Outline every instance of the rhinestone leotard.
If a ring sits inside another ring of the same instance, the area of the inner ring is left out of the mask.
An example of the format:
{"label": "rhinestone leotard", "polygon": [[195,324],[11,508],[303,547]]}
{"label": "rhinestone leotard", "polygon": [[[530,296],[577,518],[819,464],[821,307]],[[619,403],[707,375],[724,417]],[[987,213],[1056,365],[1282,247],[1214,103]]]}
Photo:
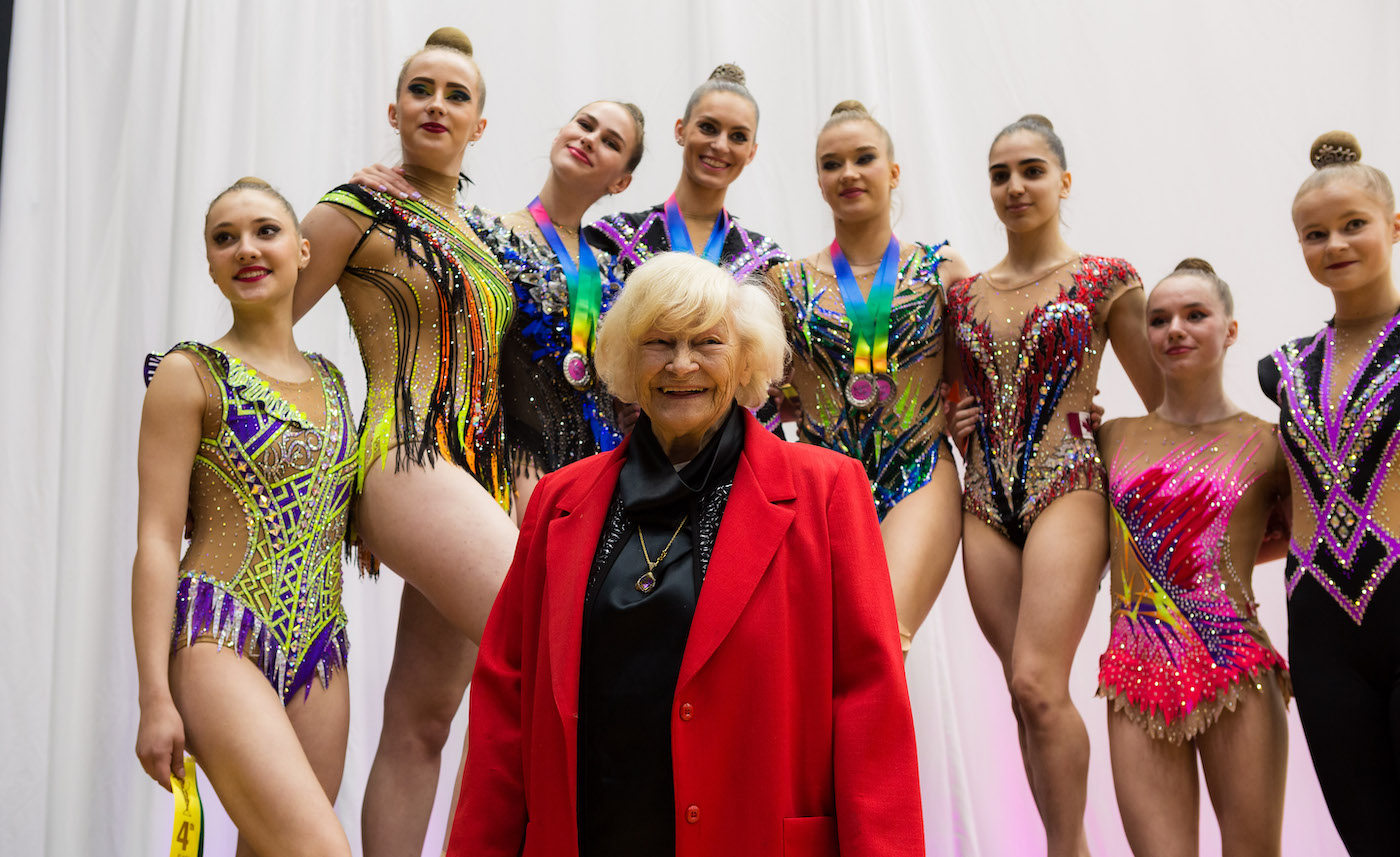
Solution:
{"label": "rhinestone leotard", "polygon": [[818,265],[816,258],[773,267],[767,275],[784,314],[794,355],[791,380],[803,405],[797,427],[801,440],[832,449],[863,461],[881,519],[901,500],[930,482],[944,443],[945,411],[941,389],[943,374],[943,289],[938,272],[943,244],[910,243],[902,247],[900,271],[891,307],[888,362],[898,388],[893,401],[864,410],[851,406],[843,392],[853,370],[851,325],[833,272]]}
{"label": "rhinestone leotard", "polygon": [[[568,284],[554,251],[539,233],[527,211],[498,218],[474,207],[468,214],[469,225],[500,262],[513,284],[517,310],[504,341],[501,365],[501,384],[510,456],[516,473],[526,468],[538,474],[551,472],[589,455],[615,448],[623,436],[616,423],[612,396],[598,383],[585,390],[576,389],[563,377],[563,360],[572,348]],[[603,270],[601,311],[607,313],[619,293],[622,283],[608,273],[612,266],[600,259]]]}
{"label": "rhinestone leotard", "polygon": [[[1303,577],[1310,575],[1357,625],[1361,625],[1373,596],[1400,557],[1395,511],[1400,508],[1400,475],[1391,468],[1400,446],[1400,318],[1396,315],[1368,342],[1339,347],[1336,327],[1331,323],[1317,334],[1289,342],[1260,364],[1260,379],[1265,392],[1279,404],[1281,438],[1294,479],[1294,518],[1285,585],[1290,598]],[[1333,377],[1338,363],[1356,361],[1349,379]]]}
{"label": "rhinestone leotard", "polygon": [[[624,280],[638,266],[653,256],[671,249],[665,223],[663,205],[659,204],[645,211],[610,215],[585,228],[584,234],[590,244],[601,249],[612,257],[617,279]],[[775,264],[788,261],[789,257],[772,239],[740,226],[737,218],[731,215],[719,262],[735,279],[741,281],[753,274],[762,274]]]}
{"label": "rhinestone leotard", "polygon": [[1110,595],[1112,608],[1109,645],[1100,659],[1099,694],[1155,737],[1181,744],[1205,730],[1272,672],[1289,698],[1288,669],[1259,622],[1251,582],[1253,564],[1271,515],[1288,493],[1288,475],[1273,427],[1252,416],[1241,414],[1197,426],[1178,425],[1155,416],[1109,421],[1098,434],[1107,463],[1111,517]]}
{"label": "rhinestone leotard", "polygon": [[341,604],[343,546],[356,475],[356,436],[343,380],[337,368],[317,354],[305,354],[316,376],[300,384],[272,379],[216,347],[185,341],[165,355],[149,355],[145,371],[148,384],[160,360],[178,352],[192,362],[207,396],[200,442],[190,483],[191,540],[180,564],[173,635],[176,648],[207,638],[255,661],[285,703],[317,677],[327,686],[334,670],[345,666],[348,654],[346,616]]}
{"label": "rhinestone leotard", "polygon": [[395,469],[408,465],[432,466],[440,456],[471,473],[506,511],[511,507],[511,488],[499,391],[500,346],[514,309],[512,286],[497,262],[458,218],[425,201],[402,200],[355,185],[343,185],[322,197],[364,229],[339,280],[340,292],[361,352],[367,378],[367,396],[361,424],[360,480],[374,462],[395,451]]}
{"label": "rhinestone leotard", "polygon": [[965,392],[975,398],[982,412],[969,441],[963,507],[1021,547],[1034,521],[1053,500],[1078,489],[1105,492],[1103,469],[1093,439],[1071,432],[1070,414],[1089,411],[1107,334],[1107,319],[1112,303],[1130,290],[1143,288],[1135,270],[1125,260],[1085,255],[1025,288],[999,290],[981,273],[951,285],[947,296],[949,317],[954,326]]}

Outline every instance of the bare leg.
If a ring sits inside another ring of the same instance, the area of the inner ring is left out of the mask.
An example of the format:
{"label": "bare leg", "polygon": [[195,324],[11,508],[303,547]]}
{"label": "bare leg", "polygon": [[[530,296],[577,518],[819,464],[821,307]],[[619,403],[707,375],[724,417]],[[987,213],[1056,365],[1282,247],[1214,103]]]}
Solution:
{"label": "bare leg", "polygon": [[891,510],[881,524],[898,617],[903,651],[907,655],[914,634],[923,622],[946,581],[958,544],[961,530],[960,487],[952,456],[941,457],[930,482],[904,499]]}
{"label": "bare leg", "polygon": [[419,857],[422,853],[439,777],[442,752],[476,660],[477,646],[446,621],[413,586],[404,586],[395,650],[384,698],[384,714],[380,740],[366,786],[362,814],[362,846],[366,857]]}
{"label": "bare leg", "polygon": [[368,476],[358,512],[358,524],[368,548],[406,580],[394,656],[386,689],[382,734],[366,788],[362,819],[363,846],[366,857],[420,856],[436,790],[442,750],[475,663],[476,648],[490,608],[511,561],[517,531],[506,514],[469,473],[441,462],[432,469],[410,467],[399,471],[376,465]]}
{"label": "bare leg", "polygon": [[542,475],[533,466],[526,464],[516,470],[513,477],[514,499],[514,507],[512,511],[512,517],[517,527],[523,524],[524,518],[529,501]]}
{"label": "bare leg", "polygon": [[1219,721],[1196,738],[1207,786],[1222,835],[1222,854],[1226,857],[1278,857],[1281,853],[1282,825],[1287,763],[1288,735],[1287,719],[1281,692],[1275,679],[1268,675],[1261,677],[1263,692],[1244,691],[1234,712],[1224,712]]}
{"label": "bare leg", "polygon": [[[1011,662],[1021,598],[1021,570],[1022,552],[998,532],[973,515],[964,514],[963,520],[962,548],[966,584],[971,605],[980,628],[1002,664],[1004,677],[1009,691],[1011,684]],[[1013,695],[1010,704],[1017,722],[1018,739],[1028,784],[1039,809],[1039,799],[1034,790],[1027,746],[1024,719]]]}
{"label": "bare leg", "polygon": [[[200,764],[239,831],[240,853],[271,855],[330,855],[350,857],[350,846],[320,778],[307,757],[280,698],[255,664],[226,648],[220,651],[213,643],[198,642],[175,653],[171,666],[171,689],[177,708],[185,722],[187,745]],[[316,749],[330,776],[333,765],[325,756],[333,752],[338,733],[342,762],[348,717],[348,703],[343,681],[335,694],[315,689],[317,715],[326,717],[330,736]]]}
{"label": "bare leg", "polygon": [[1108,704],[1108,732],[1115,793],[1127,838],[1133,853],[1139,857],[1195,857],[1199,852],[1199,782],[1195,746],[1189,742],[1179,745],[1163,739],[1154,739],[1140,726],[1121,713],[1114,711],[1111,700]]}
{"label": "bare leg", "polygon": [[1106,498],[1093,491],[1074,491],[1050,503],[1032,526],[1022,558],[1022,595],[1012,656],[1011,690],[1024,720],[1032,784],[1046,829],[1049,856],[1087,854],[1083,827],[1090,747],[1086,728],[1069,695],[1068,683],[1074,655],[1092,611],[1096,586],[1108,555]]}

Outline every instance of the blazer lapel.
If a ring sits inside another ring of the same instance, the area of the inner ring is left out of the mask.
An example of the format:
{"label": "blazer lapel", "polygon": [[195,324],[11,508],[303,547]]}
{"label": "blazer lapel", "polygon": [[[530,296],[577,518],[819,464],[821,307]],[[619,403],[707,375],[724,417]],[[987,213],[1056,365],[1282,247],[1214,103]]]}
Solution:
{"label": "blazer lapel", "polygon": [[745,447],[736,468],[735,476],[695,612],[677,684],[678,691],[704,666],[735,624],[773,558],[796,514],[790,503],[797,496],[788,470],[786,451],[780,446],[787,442],[772,436],[751,416],[747,418]]}
{"label": "blazer lapel", "polygon": [[[562,515],[549,522],[548,539],[550,550],[546,560],[545,604],[552,685],[555,701],[571,743],[576,739],[581,639],[584,600],[587,580],[624,457],[625,442],[604,461],[593,479],[584,478],[557,503]],[[572,766],[574,755],[571,747],[570,760]]]}

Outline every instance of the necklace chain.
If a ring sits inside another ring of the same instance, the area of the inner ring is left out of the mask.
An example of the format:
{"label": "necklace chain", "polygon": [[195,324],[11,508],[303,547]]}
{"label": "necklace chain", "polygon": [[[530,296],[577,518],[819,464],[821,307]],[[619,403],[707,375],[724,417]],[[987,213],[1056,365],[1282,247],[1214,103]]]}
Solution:
{"label": "necklace chain", "polygon": [[640,525],[637,529],[643,555],[648,567],[647,571],[637,579],[634,588],[645,595],[656,587],[656,579],[653,573],[666,556],[670,548],[688,519],[688,513],[681,520],[672,536],[655,560],[651,559],[647,550],[644,535]]}
{"label": "necklace chain", "polygon": [[1012,286],[999,286],[994,282],[995,278],[988,269],[983,275],[988,280],[988,284],[995,290],[1004,292],[1017,291],[1029,285],[1035,284],[1046,277],[1079,258],[1078,255],[1073,255],[1057,263],[1031,278]]}

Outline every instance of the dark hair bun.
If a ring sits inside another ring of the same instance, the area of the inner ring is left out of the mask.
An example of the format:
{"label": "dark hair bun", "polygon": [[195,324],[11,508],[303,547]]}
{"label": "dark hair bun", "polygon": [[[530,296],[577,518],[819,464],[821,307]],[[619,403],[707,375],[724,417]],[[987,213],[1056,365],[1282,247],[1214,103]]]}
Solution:
{"label": "dark hair bun", "polygon": [[709,77],[708,80],[719,80],[731,82],[740,86],[745,86],[746,82],[746,76],[743,70],[738,65],[730,63],[725,63],[716,67]]}
{"label": "dark hair bun", "polygon": [[1215,274],[1213,267],[1206,261],[1202,259],[1194,257],[1189,257],[1180,261],[1172,273],[1183,272],[1199,272],[1209,274]]}
{"label": "dark hair bun", "polygon": [[1355,136],[1348,132],[1338,130],[1325,133],[1316,138],[1310,150],[1310,161],[1316,170],[1334,164],[1360,161],[1361,155],[1361,147]]}
{"label": "dark hair bun", "polygon": [[434,31],[425,42],[425,48],[432,47],[444,47],[458,51],[469,57],[473,56],[473,49],[471,41],[463,31],[454,27],[443,27]]}
{"label": "dark hair bun", "polygon": [[869,115],[869,111],[860,101],[852,99],[848,99],[842,101],[835,105],[831,112],[832,117],[844,113],[856,113]]}
{"label": "dark hair bun", "polygon": [[1054,131],[1052,121],[1043,115],[1033,113],[1022,116],[1017,122],[1043,126],[1048,130]]}

